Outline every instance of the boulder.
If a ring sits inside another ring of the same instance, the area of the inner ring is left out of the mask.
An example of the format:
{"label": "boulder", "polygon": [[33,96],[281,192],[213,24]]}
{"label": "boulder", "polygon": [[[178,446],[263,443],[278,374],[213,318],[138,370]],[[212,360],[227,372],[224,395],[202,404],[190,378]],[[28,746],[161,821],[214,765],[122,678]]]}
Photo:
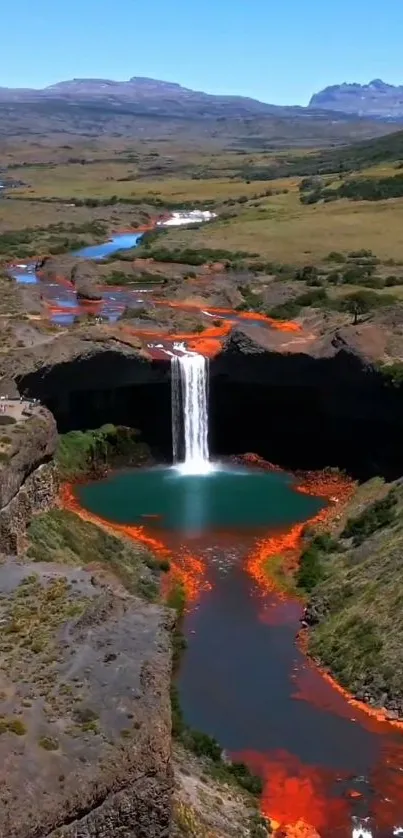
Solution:
{"label": "boulder", "polygon": [[97,267],[94,263],[86,261],[81,261],[74,264],[70,274],[70,278],[75,288],[77,294],[77,298],[82,300],[99,301],[103,298],[97,286],[100,280]]}

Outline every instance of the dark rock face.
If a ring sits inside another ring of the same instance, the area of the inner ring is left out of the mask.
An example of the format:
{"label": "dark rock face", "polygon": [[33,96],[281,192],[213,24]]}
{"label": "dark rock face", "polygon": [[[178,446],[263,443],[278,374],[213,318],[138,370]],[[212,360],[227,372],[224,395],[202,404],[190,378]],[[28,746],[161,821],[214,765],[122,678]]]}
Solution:
{"label": "dark rock face", "polygon": [[379,117],[399,120],[403,119],[403,86],[396,86],[386,83],[378,78],[365,85],[345,83],[328,87],[318,93],[313,95],[309,104],[309,108],[322,108],[362,116]]}
{"label": "dark rock face", "polygon": [[8,555],[18,555],[25,547],[25,536],[27,524],[31,521],[34,514],[50,509],[54,504],[59,488],[57,473],[52,463],[45,463],[37,468],[25,479],[18,491],[6,506],[0,509],[0,553]]}
{"label": "dark rock face", "polygon": [[168,782],[161,777],[157,778],[148,777],[134,782],[125,789],[115,794],[110,794],[100,806],[74,821],[67,826],[54,830],[45,837],[48,838],[82,838],[109,838],[121,835],[128,838],[167,838],[170,834],[170,827],[172,788],[172,778]]}
{"label": "dark rock face", "polygon": [[11,451],[7,462],[0,467],[0,554],[18,554],[23,547],[26,526],[35,513],[50,508],[54,501],[58,490],[57,476],[51,460],[55,450],[57,441],[57,432],[55,420],[50,412],[43,408],[35,408],[32,416],[19,424],[11,433]]}
{"label": "dark rock face", "polygon": [[17,493],[26,479],[37,467],[51,458],[55,450],[57,441],[57,432],[55,420],[50,412],[45,409],[40,409],[30,418],[21,423],[21,430],[18,435],[18,439],[8,461],[0,470],[0,509],[8,505]]}
{"label": "dark rock face", "polygon": [[17,381],[20,391],[29,394],[37,393],[37,397],[46,405],[56,418],[60,433],[75,429],[94,428],[108,422],[140,429],[143,439],[156,448],[160,454],[169,457],[172,450],[170,368],[169,362],[151,362],[134,350],[127,347],[110,344],[77,342],[73,337],[61,354],[57,353],[53,360],[36,371],[32,369],[28,373],[29,364],[24,365],[25,373],[19,376]]}
{"label": "dark rock face", "polygon": [[316,354],[304,352],[284,353],[266,351],[242,334],[235,334],[229,341],[225,350],[211,365],[212,374],[210,400],[211,422],[211,441],[214,450],[223,453],[241,453],[246,450],[252,450],[285,467],[307,469],[328,466],[342,467],[362,477],[377,474],[396,476],[402,472],[403,459],[400,455],[399,428],[403,419],[403,392],[386,385],[381,374],[343,341],[337,349],[331,341]]}
{"label": "dark rock face", "polygon": [[[285,467],[305,469],[339,465],[362,477],[377,474],[396,476],[403,471],[403,454],[400,443],[403,414],[403,393],[401,389],[387,386],[382,375],[349,344],[345,335],[341,341],[331,339],[308,350],[291,352],[268,350],[241,331],[237,331],[227,342],[222,353],[210,363],[210,446],[213,454],[236,454],[253,451]],[[19,389],[41,399],[54,414],[61,430],[96,427],[107,421],[139,428],[144,440],[169,459],[172,451],[170,361],[152,362],[134,351],[123,347],[91,343],[85,353],[85,343],[76,343],[70,354],[55,355],[53,362],[37,371],[25,364],[25,371],[17,380]]]}

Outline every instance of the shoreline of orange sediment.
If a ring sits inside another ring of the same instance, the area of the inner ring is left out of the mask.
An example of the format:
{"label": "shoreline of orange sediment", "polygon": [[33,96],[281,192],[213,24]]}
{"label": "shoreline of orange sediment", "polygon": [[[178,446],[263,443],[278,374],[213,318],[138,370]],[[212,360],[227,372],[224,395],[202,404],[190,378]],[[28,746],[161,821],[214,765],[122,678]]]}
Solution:
{"label": "shoreline of orange sediment", "polygon": [[172,333],[146,329],[138,329],[124,324],[120,328],[123,334],[127,334],[139,338],[143,338],[147,340],[157,340],[161,342],[167,341],[169,343],[181,342],[186,342],[188,348],[192,351],[196,351],[208,358],[213,358],[221,349],[221,340],[230,334],[232,323],[225,322],[222,326],[212,326],[207,328],[199,336],[193,332],[184,332]]}
{"label": "shoreline of orange sediment", "polygon": [[[305,523],[293,525],[287,532],[280,532],[259,540],[254,550],[247,558],[246,569],[263,590],[276,594],[280,601],[298,600],[302,603],[302,597],[281,589],[267,571],[267,564],[270,559],[284,553],[283,567],[291,576],[297,569],[302,547],[303,532],[307,526],[330,524],[348,502],[355,490],[355,482],[343,474],[324,472],[295,472],[296,484],[292,487],[297,492],[327,499],[330,503]],[[390,718],[386,709],[372,707],[368,704],[357,699],[347,690],[341,686],[333,676],[322,666],[310,657],[308,649],[309,628],[302,628],[297,635],[297,644],[311,668],[345,700],[349,706],[364,714],[380,725],[381,729],[371,726],[372,732],[383,733],[386,725],[403,732],[403,721]],[[249,463],[275,471],[280,470],[256,455],[248,454],[245,458]],[[310,696],[305,696],[301,692],[294,697],[310,701]]]}
{"label": "shoreline of orange sediment", "polygon": [[[292,576],[296,572],[302,548],[303,533],[307,526],[323,525],[331,523],[351,497],[355,488],[355,482],[344,475],[325,471],[320,472],[294,473],[295,482],[292,488],[296,492],[324,498],[328,501],[327,505],[314,516],[304,522],[293,525],[284,530],[259,539],[254,549],[248,557],[246,564],[246,570],[265,591],[275,592],[281,600],[290,599],[301,599],[298,595],[283,591],[267,571],[267,565],[270,559],[284,554],[282,566],[288,576]],[[247,462],[258,467],[278,471],[278,467],[266,462],[257,455],[247,454],[245,458]]]}
{"label": "shoreline of orange sediment", "polygon": [[[347,702],[349,706],[368,717],[375,723],[370,726],[371,732],[379,734],[385,733],[385,728],[393,728],[401,732],[403,731],[403,720],[389,718],[387,709],[381,708],[375,708],[368,704],[355,698],[351,693],[340,685],[337,681],[322,665],[318,663],[309,655],[308,644],[309,629],[304,628],[299,631],[297,638],[297,643],[298,647],[305,657],[309,665],[315,672],[319,673],[322,679],[340,696]],[[297,698],[311,700],[309,695],[305,696],[302,690],[294,696]],[[364,720],[359,720],[361,724],[365,725]],[[319,701],[316,706],[321,706]],[[333,711],[337,713],[337,708]]]}
{"label": "shoreline of orange sediment", "polygon": [[[321,838],[329,824],[328,815],[330,810],[336,818],[341,817],[346,801],[332,796],[326,770],[303,764],[291,754],[261,754],[246,751],[242,759],[264,780],[261,808],[272,824],[274,838]],[[175,555],[175,561],[163,541],[150,536],[143,527],[128,526],[115,524],[85,510],[80,504],[71,485],[63,486],[61,497],[64,508],[70,509],[84,519],[99,525],[112,532],[117,532],[140,541],[151,548],[159,555],[172,561],[170,573],[163,577],[163,594],[168,593],[171,585],[178,581],[183,584],[187,601],[192,607],[201,591],[207,588],[204,563],[190,554],[183,555],[179,563]],[[297,474],[294,490],[328,498],[331,504],[307,522],[292,527],[290,532],[280,534],[293,554],[298,556],[298,549],[301,545],[302,532],[307,523],[323,523],[340,510],[340,504],[346,501],[354,489],[354,483],[343,476],[323,473]],[[306,656],[307,666],[350,705],[360,711],[362,716],[380,717],[375,710],[355,700],[308,656],[301,636],[300,641],[301,650]],[[386,718],[382,718],[384,732],[387,725],[401,728],[402,723],[394,723]],[[274,548],[277,555],[279,534],[262,541],[278,541]],[[293,599],[287,594],[285,600]],[[363,725],[363,719],[356,720]]]}
{"label": "shoreline of orange sediment", "polygon": [[75,513],[83,520],[101,527],[112,534],[119,534],[132,540],[137,541],[155,552],[158,558],[168,560],[170,565],[169,571],[163,575],[161,582],[161,593],[166,597],[175,584],[180,583],[184,588],[187,606],[194,604],[202,591],[209,589],[209,584],[206,578],[204,563],[188,551],[182,551],[180,555],[174,555],[166,546],[163,541],[148,533],[143,525],[126,525],[109,521],[84,508],[80,503],[76,495],[72,484],[66,483],[61,488],[59,495],[59,503],[63,508]]}
{"label": "shoreline of orange sediment", "polygon": [[218,307],[209,305],[208,301],[203,303],[195,302],[188,303],[179,301],[163,301],[153,300],[158,305],[164,305],[171,308],[179,308],[185,311],[198,311],[207,310],[211,314],[216,314],[219,316],[231,315],[240,319],[260,321],[280,331],[289,332],[297,332],[302,331],[301,325],[293,321],[277,320],[259,312],[238,311],[228,307]]}

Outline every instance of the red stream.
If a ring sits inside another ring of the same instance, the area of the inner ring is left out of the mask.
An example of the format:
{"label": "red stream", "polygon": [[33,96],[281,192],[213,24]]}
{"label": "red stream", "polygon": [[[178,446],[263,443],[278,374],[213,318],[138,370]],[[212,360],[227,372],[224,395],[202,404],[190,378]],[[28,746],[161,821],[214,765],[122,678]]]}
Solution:
{"label": "red stream", "polygon": [[[250,312],[239,312],[233,309],[224,307],[212,307],[206,302],[186,302],[160,299],[156,297],[148,297],[154,305],[169,308],[175,308],[189,312],[196,312],[206,310],[223,321],[220,325],[213,325],[206,328],[200,335],[193,332],[174,333],[130,327],[119,323],[118,328],[124,334],[139,338],[144,338],[149,341],[167,342],[170,346],[175,342],[186,342],[188,349],[199,352],[207,357],[213,357],[220,352],[223,340],[230,332],[233,326],[232,317],[241,320],[259,322],[264,325],[283,332],[294,333],[301,331],[300,325],[291,321],[278,321],[263,314]],[[77,304],[67,308],[59,302],[46,299],[46,290],[44,296],[44,302],[50,316],[63,314],[78,315],[85,313],[100,314],[105,306],[105,300],[93,301],[77,301]],[[149,225],[133,229],[118,230],[117,233],[140,233],[154,230],[157,221],[162,220],[168,216],[162,216],[152,221]],[[74,284],[61,274],[55,277],[55,281],[62,287],[74,292]],[[117,289],[111,286],[105,286],[99,285],[98,289],[101,293],[110,292]],[[124,311],[125,305],[117,304],[114,309]],[[36,272],[41,280],[41,270]],[[140,290],[137,294],[142,295]]]}
{"label": "red stream", "polygon": [[[349,821],[350,803],[362,794],[352,787],[342,796],[334,796],[335,773],[316,766],[303,764],[296,756],[281,750],[268,754],[248,751],[233,756],[243,760],[263,779],[262,811],[271,821],[277,838],[332,838],[346,833],[338,831],[338,824],[343,829]],[[387,721],[385,713],[357,702],[325,672],[321,670],[306,657],[304,669],[293,674],[295,685],[294,697],[353,720],[370,730],[385,737],[384,756],[371,778],[377,791],[371,814],[379,828],[390,828],[403,820],[403,772],[397,767],[403,764],[403,742],[388,741],[387,735],[390,730],[403,729],[403,723]],[[162,558],[170,558],[170,572],[164,576],[163,593],[167,594],[177,580],[184,585],[188,606],[194,606],[202,591],[210,588],[204,561],[184,548],[171,553],[162,537],[158,538],[144,526],[121,525],[104,520],[81,507],[72,486],[65,484],[60,495],[63,508],[72,510],[83,518],[141,542]],[[302,327],[292,322],[280,322],[261,314],[235,311],[229,308],[211,307],[208,303],[171,301],[153,298],[154,304],[186,311],[206,311],[217,316],[223,322],[206,328],[200,336],[193,333],[173,333],[139,329],[120,323],[118,327],[123,336],[140,338],[161,343],[186,342],[188,348],[213,358],[221,349],[223,340],[231,331],[233,324],[230,318],[258,321],[282,332],[300,332]],[[298,563],[305,524],[296,525],[282,532],[271,533],[257,541],[246,558],[246,568],[263,593],[276,592],[274,606],[270,612],[263,610],[258,618],[273,625],[289,618],[295,621],[295,606],[290,610],[292,598],[277,588],[275,580],[270,575],[270,560],[281,555],[284,572],[293,573]],[[295,490],[326,498],[329,504],[308,523],[319,525],[327,523],[338,515],[342,504],[348,500],[354,489],[353,482],[326,472],[299,476]],[[49,313],[100,313],[104,301],[83,304],[67,309],[47,301]],[[273,467],[253,455],[248,455],[243,459],[259,467]],[[303,652],[306,648],[306,638],[302,632],[299,637],[299,646]],[[73,288],[71,283],[61,276],[56,279],[63,286]]]}
{"label": "red stream", "polygon": [[[261,810],[271,820],[275,838],[346,838],[346,824],[350,823],[351,807],[362,796],[362,792],[347,785],[335,796],[334,789],[336,781],[348,781],[348,775],[343,777],[321,767],[302,763],[298,757],[285,751],[265,753],[247,751],[231,756],[243,761],[264,780]],[[295,685],[294,697],[355,721],[373,733],[382,735],[382,759],[372,772],[371,781],[376,791],[370,814],[380,829],[390,829],[403,821],[403,772],[398,767],[403,764],[403,740],[391,736],[394,730],[403,728],[403,723],[387,721],[384,713],[356,701],[329,676],[306,657],[304,667],[292,675]],[[161,556],[170,559],[170,572],[164,577],[163,590],[164,594],[178,580],[184,585],[188,606],[194,606],[202,592],[211,587],[207,577],[207,568],[202,560],[185,549],[171,552],[162,538],[157,538],[144,526],[126,526],[106,521],[82,508],[71,485],[65,485],[61,495],[63,507],[73,510],[83,518],[140,541]],[[281,554],[284,558],[284,568],[289,571],[295,570],[301,548],[302,531],[306,525],[298,524],[283,532],[271,533],[257,542],[246,558],[246,569],[258,584],[262,593],[275,591],[275,584],[269,573],[270,559]],[[355,488],[351,481],[333,473],[324,472],[297,476],[295,490],[326,498],[329,504],[308,523],[326,524],[340,514],[341,505],[347,501]],[[263,611],[258,617],[266,622],[281,623],[291,608],[293,622],[298,601],[293,607],[289,596],[276,589],[276,603],[270,615]],[[261,467],[263,460],[248,454],[244,459]],[[303,636],[298,643],[304,652],[305,641]]]}

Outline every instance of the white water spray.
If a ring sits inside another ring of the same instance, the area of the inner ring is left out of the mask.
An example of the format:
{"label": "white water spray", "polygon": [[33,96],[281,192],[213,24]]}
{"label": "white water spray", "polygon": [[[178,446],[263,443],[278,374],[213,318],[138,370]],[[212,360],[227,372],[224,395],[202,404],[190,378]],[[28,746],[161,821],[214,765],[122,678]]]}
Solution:
{"label": "white water spray", "polygon": [[[209,473],[214,469],[209,460],[208,431],[208,359],[196,353],[184,351],[183,346],[177,346],[184,354],[171,356],[173,458],[175,466],[182,474],[191,475],[200,475]],[[180,451],[183,438],[184,458],[180,463]]]}
{"label": "white water spray", "polygon": [[367,826],[366,822],[356,825],[355,825],[352,831],[352,838],[373,838],[373,834],[371,830]]}

